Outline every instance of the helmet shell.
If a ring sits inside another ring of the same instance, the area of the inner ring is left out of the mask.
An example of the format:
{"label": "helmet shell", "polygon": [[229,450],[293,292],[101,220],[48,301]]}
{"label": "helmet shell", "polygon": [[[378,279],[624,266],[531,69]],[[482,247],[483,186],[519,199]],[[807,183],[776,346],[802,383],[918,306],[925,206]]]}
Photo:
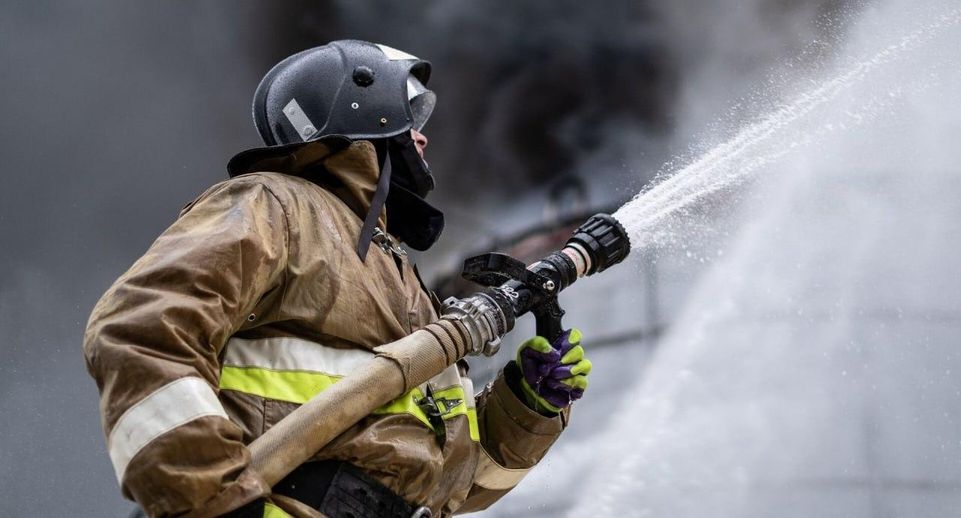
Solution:
{"label": "helmet shell", "polygon": [[410,130],[415,124],[408,97],[408,78],[412,75],[426,86],[430,76],[430,63],[414,56],[384,45],[355,40],[339,40],[294,54],[273,67],[261,81],[254,96],[253,116],[256,127],[266,145],[275,146],[304,142],[332,135],[340,135],[352,139],[375,139],[391,137]]}

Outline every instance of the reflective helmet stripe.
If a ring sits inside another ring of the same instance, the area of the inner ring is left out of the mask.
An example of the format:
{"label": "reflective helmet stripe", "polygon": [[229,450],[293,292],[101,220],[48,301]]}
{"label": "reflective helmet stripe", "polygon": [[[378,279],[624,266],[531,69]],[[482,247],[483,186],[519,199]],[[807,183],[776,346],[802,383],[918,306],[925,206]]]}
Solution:
{"label": "reflective helmet stripe", "polygon": [[376,43],[374,45],[380,49],[385,55],[388,59],[392,61],[399,60],[418,60],[419,58],[403,51],[382,44]]}
{"label": "reflective helmet stripe", "polygon": [[302,140],[306,142],[317,134],[318,130],[314,124],[304,112],[300,106],[296,99],[291,99],[282,110],[285,116],[298,133]]}

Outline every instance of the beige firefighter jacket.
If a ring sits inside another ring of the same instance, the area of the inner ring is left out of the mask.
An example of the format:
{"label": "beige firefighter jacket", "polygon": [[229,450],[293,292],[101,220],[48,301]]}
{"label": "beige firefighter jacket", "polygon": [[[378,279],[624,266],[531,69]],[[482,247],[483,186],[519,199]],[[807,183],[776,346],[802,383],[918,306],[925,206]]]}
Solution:
{"label": "beige firefighter jacket", "polygon": [[[84,351],[88,369],[101,392],[101,413],[110,457],[125,496],[136,500],[150,516],[174,516],[220,500],[227,511],[271,492],[261,479],[240,474],[250,459],[246,445],[298,406],[368,359],[373,348],[400,338],[436,319],[435,307],[406,256],[372,245],[364,263],[354,252],[363,218],[374,192],[379,169],[372,144],[361,140],[334,154],[320,142],[303,147],[293,155],[260,163],[255,171],[215,185],[182,210],[179,218],[105,294],[93,311],[85,334]],[[357,465],[412,504],[428,506],[438,516],[484,508],[508,492],[545,453],[566,424],[567,414],[549,419],[530,410],[515,397],[502,375],[475,398],[470,380],[453,366],[429,382],[445,416],[446,440],[441,447],[432,426],[416,403],[427,387],[422,386],[374,412],[319,452],[315,459],[339,459]],[[268,501],[270,512],[303,515],[281,497]],[[386,229],[384,213],[378,225]]]}

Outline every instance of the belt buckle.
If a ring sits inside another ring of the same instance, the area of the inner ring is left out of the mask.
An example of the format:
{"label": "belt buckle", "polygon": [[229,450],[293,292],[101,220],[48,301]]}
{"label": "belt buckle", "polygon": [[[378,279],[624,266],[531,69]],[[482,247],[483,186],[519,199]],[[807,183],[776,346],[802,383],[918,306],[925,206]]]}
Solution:
{"label": "belt buckle", "polygon": [[410,518],[431,518],[432,514],[431,510],[425,506],[420,506],[411,514]]}

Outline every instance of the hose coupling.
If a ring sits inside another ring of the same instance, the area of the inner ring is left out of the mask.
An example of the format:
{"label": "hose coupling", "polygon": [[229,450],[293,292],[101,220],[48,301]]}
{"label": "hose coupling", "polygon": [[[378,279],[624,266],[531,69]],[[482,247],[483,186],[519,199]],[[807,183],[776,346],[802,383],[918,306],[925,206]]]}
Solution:
{"label": "hose coupling", "polygon": [[468,349],[470,354],[475,355],[482,354],[486,356],[493,356],[499,349],[501,337],[509,331],[509,325],[508,320],[500,306],[492,297],[484,293],[479,293],[463,299],[452,297],[445,300],[441,318],[456,321],[463,325],[471,339]]}

